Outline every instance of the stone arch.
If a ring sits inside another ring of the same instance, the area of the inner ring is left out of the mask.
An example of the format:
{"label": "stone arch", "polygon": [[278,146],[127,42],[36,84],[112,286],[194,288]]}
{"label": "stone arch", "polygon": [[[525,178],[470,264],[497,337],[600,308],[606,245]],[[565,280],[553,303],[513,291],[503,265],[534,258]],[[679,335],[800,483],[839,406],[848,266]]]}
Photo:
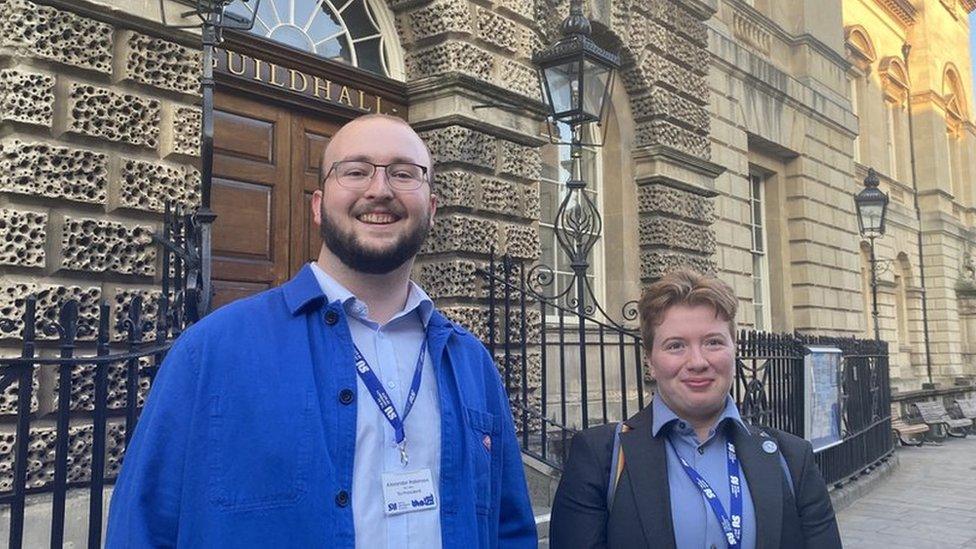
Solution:
{"label": "stone arch", "polygon": [[[371,72],[402,81],[405,77],[403,50],[393,12],[387,0],[355,0],[338,2],[334,0],[266,0],[259,7],[255,16],[255,24],[250,33],[326,58],[336,59]],[[253,9],[236,4],[231,9],[243,16],[250,16]]]}
{"label": "stone arch", "polygon": [[871,65],[877,60],[877,53],[869,34],[863,26],[859,25],[850,25],[845,28],[845,47],[848,59],[851,63],[865,73],[870,72]]}
{"label": "stone arch", "polygon": [[883,89],[886,97],[900,105],[906,101],[910,92],[910,82],[907,69],[902,59],[896,56],[887,56],[880,61],[879,66],[879,74],[881,77]]}
{"label": "stone arch", "polygon": [[[662,144],[705,160],[710,159],[709,121],[707,75],[710,56],[707,50],[707,31],[701,14],[696,14],[679,2],[672,0],[637,2],[633,0],[612,0],[608,8],[599,2],[589,0],[589,9],[584,9],[591,21],[594,40],[620,55],[621,63],[618,79],[626,91],[635,124],[634,147]],[[568,0],[536,0],[535,5],[539,20],[539,36],[546,44],[557,38],[560,24],[568,9]]]}
{"label": "stone arch", "polygon": [[[606,2],[590,0],[584,10],[591,23],[594,41],[620,54],[621,64],[618,79],[631,115],[628,120],[633,126],[627,161],[633,166],[632,189],[636,191],[637,245],[640,250],[640,279],[644,282],[652,281],[676,266],[688,266],[704,272],[714,272],[715,235],[711,225],[714,221],[713,179],[723,170],[709,161],[711,155],[708,74],[710,59],[705,21],[712,13],[694,11],[697,5],[683,0],[613,0]],[[568,12],[568,0],[536,0],[534,6],[540,14],[539,35],[549,44],[557,37],[560,23]]]}
{"label": "stone arch", "polygon": [[966,97],[965,88],[959,75],[959,71],[951,61],[945,65],[943,72],[942,94],[946,107],[947,115],[953,119],[953,122],[960,122],[968,119],[968,104]]}

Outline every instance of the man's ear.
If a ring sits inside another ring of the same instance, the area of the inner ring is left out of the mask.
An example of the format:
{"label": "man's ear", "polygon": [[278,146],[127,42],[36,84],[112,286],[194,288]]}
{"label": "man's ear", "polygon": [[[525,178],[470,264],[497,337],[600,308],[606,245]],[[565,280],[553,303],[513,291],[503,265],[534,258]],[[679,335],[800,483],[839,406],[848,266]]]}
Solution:
{"label": "man's ear", "polygon": [[322,215],[322,208],[321,208],[323,197],[323,192],[321,188],[315,190],[312,195],[310,203],[312,218],[316,226],[321,226],[322,222],[321,213]]}
{"label": "man's ear", "polygon": [[431,193],[430,200],[430,209],[429,228],[433,228],[434,224],[434,221],[438,203],[437,195]]}

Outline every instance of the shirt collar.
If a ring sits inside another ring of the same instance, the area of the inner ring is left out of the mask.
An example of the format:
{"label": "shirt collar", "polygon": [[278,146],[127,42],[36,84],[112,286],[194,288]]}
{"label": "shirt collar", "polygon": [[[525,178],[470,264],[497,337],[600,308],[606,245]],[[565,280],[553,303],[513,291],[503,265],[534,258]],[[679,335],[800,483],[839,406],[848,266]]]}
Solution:
{"label": "shirt collar", "polygon": [[[656,437],[662,429],[672,423],[682,419],[656,394],[652,401],[652,415],[653,419],[652,428],[652,436]],[[747,428],[745,424],[742,420],[734,400],[731,395],[727,395],[724,408],[715,424],[716,427],[726,420],[730,420],[738,424],[743,428]]]}
{"label": "shirt collar", "polygon": [[[328,300],[340,302],[347,313],[358,318],[365,318],[367,314],[367,307],[356,296],[331,276],[319,267],[316,263],[311,262],[311,270]],[[416,310],[424,326],[426,327],[434,311],[434,305],[429,296],[413,281],[409,281],[408,296],[404,307],[401,312],[395,315],[393,319],[399,318]]]}

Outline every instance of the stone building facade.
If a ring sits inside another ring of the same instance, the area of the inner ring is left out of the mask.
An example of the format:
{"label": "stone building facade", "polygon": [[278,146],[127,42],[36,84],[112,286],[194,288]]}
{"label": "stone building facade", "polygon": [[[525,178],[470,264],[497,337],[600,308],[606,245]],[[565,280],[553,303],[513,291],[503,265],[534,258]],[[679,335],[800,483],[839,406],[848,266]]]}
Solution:
{"label": "stone building facade", "polygon": [[[718,273],[732,283],[741,299],[743,328],[864,336],[870,326],[863,252],[852,201],[868,166],[877,168],[892,199],[889,236],[879,242],[880,258],[893,260],[881,280],[882,338],[893,342],[893,384],[915,389],[925,375],[919,263],[913,236],[922,228],[933,381],[947,383],[976,371],[976,307],[970,250],[976,195],[968,178],[976,171],[966,16],[973,3],[955,0],[609,0],[586,2],[596,41],[623,57],[605,127],[605,146],[588,152],[588,175],[603,214],[604,230],[593,261],[597,292],[609,311],[638,296],[641,286],[678,264]],[[565,152],[549,144],[532,54],[554,40],[569,4],[564,0],[355,0],[351,1],[263,0],[262,20],[251,33],[229,33],[217,56],[217,154],[214,185],[216,277],[219,303],[286,281],[318,249],[304,200],[315,184],[316,156],[338,124],[369,111],[405,116],[429,143],[437,165],[438,220],[417,266],[416,277],[447,314],[483,337],[488,334],[487,291],[476,272],[493,253],[507,253],[527,265],[539,260],[567,272],[552,238],[552,220],[565,178]],[[193,205],[199,200],[199,37],[170,27],[188,7],[181,2],[132,0],[0,0],[0,317],[18,321],[27,294],[36,293],[45,316],[69,296],[81,299],[82,339],[92,340],[97,304],[106,300],[120,319],[133,295],[156,297],[163,272],[156,249],[146,235],[159,230],[165,202]],[[913,101],[921,226],[914,211],[905,102]],[[40,487],[51,456],[50,427],[38,426],[32,479]],[[36,412],[40,419],[54,409],[54,373],[38,370]],[[529,387],[537,389],[540,351],[529,352]],[[0,415],[12,413],[17,387],[9,387],[0,402]],[[545,320],[532,311],[509,321],[535,327]],[[914,44],[910,68],[897,61],[904,41]],[[74,429],[82,448],[88,428],[80,418]],[[304,19],[281,20],[293,7]],[[79,392],[78,416],[89,398]]]}

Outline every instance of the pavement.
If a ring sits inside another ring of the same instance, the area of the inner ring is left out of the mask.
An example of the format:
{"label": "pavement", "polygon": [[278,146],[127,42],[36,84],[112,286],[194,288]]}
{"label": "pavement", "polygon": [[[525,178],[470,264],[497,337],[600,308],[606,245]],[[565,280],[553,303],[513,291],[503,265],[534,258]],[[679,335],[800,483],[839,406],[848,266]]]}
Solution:
{"label": "pavement", "polygon": [[899,465],[892,474],[875,488],[838,514],[839,525],[845,549],[911,549],[976,548],[976,436],[971,435],[965,439],[950,439],[938,446],[927,444],[921,447],[902,447],[898,448]]}

